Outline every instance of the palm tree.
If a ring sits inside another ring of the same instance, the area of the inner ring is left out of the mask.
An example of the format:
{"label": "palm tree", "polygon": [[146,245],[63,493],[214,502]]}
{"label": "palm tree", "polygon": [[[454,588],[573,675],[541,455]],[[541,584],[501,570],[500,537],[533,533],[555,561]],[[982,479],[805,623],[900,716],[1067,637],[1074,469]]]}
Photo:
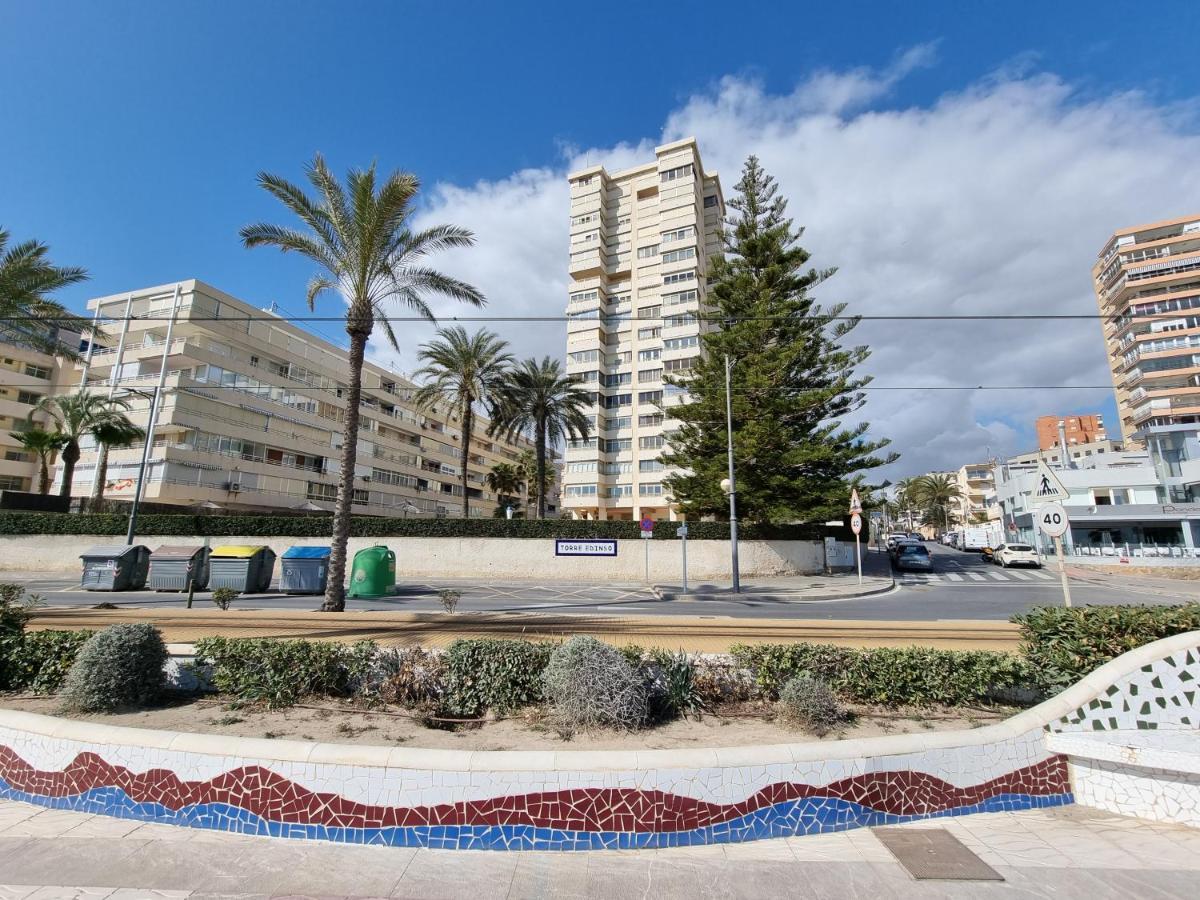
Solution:
{"label": "palm tree", "polygon": [[499,463],[494,465],[485,477],[486,483],[490,490],[496,493],[498,502],[497,515],[501,515],[505,507],[509,505],[520,488],[522,482],[516,468],[508,463]]}
{"label": "palm tree", "polygon": [[100,423],[90,431],[98,446],[97,463],[92,495],[94,510],[99,511],[100,504],[103,500],[106,483],[108,463],[108,451],[114,448],[127,448],[146,437],[146,432],[140,427],[130,422],[113,421]]}
{"label": "palm tree", "polygon": [[912,479],[912,483],[907,493],[912,494],[911,498],[924,514],[925,524],[940,525],[946,530],[950,528],[952,516],[951,507],[962,496],[954,475],[934,473]]}
{"label": "palm tree", "polygon": [[412,231],[413,202],[420,189],[416,176],[396,171],[377,185],[375,166],[350,172],[343,187],[318,153],[305,172],[316,193],[315,198],[284,178],[262,172],[257,182],[300,220],[303,229],[260,223],[244,227],[239,233],[246,247],[270,246],[308,258],[320,268],[308,283],[307,299],[311,309],[320,294],[336,291],[345,302],[350,375],[345,397],[344,433],[324,610],[344,610],[346,555],[352,509],[357,442],[360,418],[361,376],[366,344],[377,324],[393,347],[399,347],[385,308],[392,301],[431,321],[435,320],[424,295],[440,295],[482,307],[485,299],[475,287],[423,265],[423,258],[441,249],[471,246],[475,239],[469,230],[444,224],[417,231]]}
{"label": "palm tree", "polygon": [[492,432],[501,432],[511,441],[523,433],[532,433],[536,458],[534,485],[537,495],[537,518],[544,519],[547,484],[546,453],[548,443],[558,444],[562,439],[587,439],[590,432],[590,422],[584,410],[592,403],[591,395],[578,386],[577,382],[563,374],[559,361],[547,356],[540,363],[535,359],[527,359],[511,372],[500,390],[497,414],[493,421]]}
{"label": "palm tree", "polygon": [[43,412],[49,416],[63,442],[62,448],[63,477],[59,496],[70,497],[75,466],[81,454],[80,441],[85,435],[94,435],[98,429],[109,427],[121,429],[132,429],[136,427],[128,419],[124,413],[130,408],[128,402],[120,398],[108,398],[83,390],[74,394],[55,397],[43,397],[31,413]]}
{"label": "palm tree", "polygon": [[425,365],[414,373],[414,379],[427,381],[413,396],[418,407],[428,409],[440,403],[446,404],[456,413],[461,425],[461,484],[463,495],[463,517],[469,519],[468,472],[471,439],[474,431],[476,406],[482,404],[491,410],[494,406],[494,396],[514,358],[504,350],[508,343],[484,328],[470,336],[463,327],[456,326],[437,331],[439,338],[421,347],[418,356]]}
{"label": "palm tree", "polygon": [[51,482],[49,466],[54,454],[63,448],[65,441],[60,434],[38,427],[34,427],[20,432],[9,432],[11,436],[26,450],[35,454],[39,462],[39,483],[38,492],[42,495],[48,495]]}
{"label": "palm tree", "polygon": [[515,465],[516,470],[521,482],[522,500],[524,512],[528,516],[531,497],[534,493],[532,487],[537,475],[537,460],[535,452],[529,448],[525,448],[518,454]]}
{"label": "palm tree", "polygon": [[59,303],[51,299],[50,295],[63,288],[82,282],[90,276],[80,267],[58,267],[48,259],[48,246],[32,239],[8,248],[10,232],[0,227],[0,321],[5,323],[1,331],[6,339],[31,346],[44,352],[72,357],[77,355],[76,350],[58,341],[58,327],[85,333],[90,324],[86,320],[75,316]]}

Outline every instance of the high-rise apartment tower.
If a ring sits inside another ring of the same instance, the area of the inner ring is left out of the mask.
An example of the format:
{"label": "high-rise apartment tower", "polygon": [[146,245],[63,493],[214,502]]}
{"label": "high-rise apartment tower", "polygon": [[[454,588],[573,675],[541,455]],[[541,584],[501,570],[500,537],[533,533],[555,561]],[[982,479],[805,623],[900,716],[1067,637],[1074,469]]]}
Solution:
{"label": "high-rise apartment tower", "polygon": [[577,517],[606,519],[675,518],[675,512],[663,480],[669,473],[660,460],[671,429],[670,408],[683,400],[681,389],[664,384],[664,376],[686,372],[700,355],[700,334],[710,326],[699,318],[706,301],[706,280],[710,260],[721,253],[719,231],[725,208],[718,176],[704,171],[696,141],[691,138],[657,147],[653,161],[611,174],[599,165],[570,174],[570,285],[567,309],[567,371],[594,392],[593,435],[586,441],[568,443],[563,478],[563,507]]}

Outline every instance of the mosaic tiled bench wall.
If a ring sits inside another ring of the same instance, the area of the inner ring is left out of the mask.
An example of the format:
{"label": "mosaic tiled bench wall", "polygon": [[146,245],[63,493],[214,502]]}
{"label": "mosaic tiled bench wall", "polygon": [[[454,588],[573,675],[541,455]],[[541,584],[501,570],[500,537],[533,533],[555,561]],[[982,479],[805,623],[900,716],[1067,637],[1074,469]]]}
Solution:
{"label": "mosaic tiled bench wall", "polygon": [[1068,755],[1068,768],[1076,799],[1080,804],[1134,817],[1200,827],[1200,641],[1195,634],[1178,638],[1170,649],[1115,679],[1107,687],[1048,725],[1048,744]]}
{"label": "mosaic tiled bench wall", "polygon": [[301,743],[129,729],[0,710],[0,797],[127,818],[282,837],[439,848],[560,850],[683,846],[825,832],[932,817],[1051,806],[1073,802],[1066,758],[1047,749],[1045,727],[1084,706],[1119,678],[1173,652],[1170,639],[1123,656],[1057,697],[1000,724],[981,729],[835,742],[703,750],[628,752],[466,752]]}

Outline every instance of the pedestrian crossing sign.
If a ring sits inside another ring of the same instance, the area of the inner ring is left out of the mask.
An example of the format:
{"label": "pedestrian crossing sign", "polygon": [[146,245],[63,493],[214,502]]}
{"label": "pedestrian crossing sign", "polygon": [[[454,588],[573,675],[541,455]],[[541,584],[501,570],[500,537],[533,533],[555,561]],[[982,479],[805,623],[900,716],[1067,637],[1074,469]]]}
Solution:
{"label": "pedestrian crossing sign", "polygon": [[1055,472],[1051,470],[1044,460],[1039,460],[1033,491],[1033,498],[1039,502],[1065,501],[1071,496]]}

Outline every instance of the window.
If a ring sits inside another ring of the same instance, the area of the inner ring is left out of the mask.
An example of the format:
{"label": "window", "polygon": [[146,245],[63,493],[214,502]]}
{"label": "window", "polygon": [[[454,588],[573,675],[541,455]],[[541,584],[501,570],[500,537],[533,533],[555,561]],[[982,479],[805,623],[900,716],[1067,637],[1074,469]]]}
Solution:
{"label": "window", "polygon": [[31,459],[31,455],[20,451],[8,450],[5,453],[4,459],[7,461],[24,462]]}
{"label": "window", "polygon": [[611,431],[616,430],[621,430],[630,428],[632,423],[631,417],[627,416],[615,417],[605,420],[605,430]]}
{"label": "window", "polygon": [[679,359],[664,361],[664,367],[667,372],[684,371],[689,370],[695,366],[699,360],[699,356],[692,356]]}
{"label": "window", "polygon": [[663,304],[667,306],[677,305],[698,300],[698,294],[697,290],[689,290],[680,292],[669,294],[663,296]]}
{"label": "window", "polygon": [[608,488],[607,492],[607,496],[611,498],[629,497],[632,496],[632,485],[625,484],[623,485],[615,485]]}
{"label": "window", "polygon": [[648,258],[659,255],[659,244],[639,248],[637,252],[638,258]]}
{"label": "window", "polygon": [[602,449],[604,453],[617,453],[632,449],[632,442],[630,438],[620,438],[618,439],[609,439],[604,441]]}
{"label": "window", "polygon": [[17,402],[22,404],[35,405],[42,399],[43,395],[37,393],[26,391],[19,391],[17,398]]}
{"label": "window", "polygon": [[627,372],[623,373],[608,374],[604,376],[604,387],[616,387],[630,384],[632,380],[632,373]]}
{"label": "window", "polygon": [[632,360],[632,351],[624,351],[610,356],[605,359],[606,366],[612,367],[627,364]]}
{"label": "window", "polygon": [[308,482],[307,489],[307,499],[312,500],[336,500],[337,494],[337,485],[314,482]]}
{"label": "window", "polygon": [[665,244],[684,240],[694,236],[696,230],[691,226],[663,233],[661,237],[661,243]]}
{"label": "window", "polygon": [[699,337],[694,335],[685,337],[668,339],[663,342],[663,351],[686,349],[687,348],[699,346]]}
{"label": "window", "polygon": [[654,327],[642,328],[638,330],[637,336],[639,340],[655,338],[659,337],[661,333],[661,327],[656,326]]}
{"label": "window", "polygon": [[588,291],[572,293],[569,298],[569,302],[574,303],[581,303],[598,300],[599,298],[599,293],[596,289]]}
{"label": "window", "polygon": [[640,449],[656,449],[661,448],[664,444],[664,438],[660,435],[648,436],[639,438],[639,445]]}
{"label": "window", "polygon": [[631,405],[632,401],[632,395],[628,393],[604,397],[604,409],[612,409]]}
{"label": "window", "polygon": [[704,196],[703,205],[704,208],[713,208],[718,205],[716,196],[714,195]]}
{"label": "window", "polygon": [[662,263],[671,263],[693,258],[697,255],[694,247],[689,247],[678,250],[666,252],[662,254]]}
{"label": "window", "polygon": [[639,351],[638,358],[640,362],[653,361],[660,359],[661,351],[658,349],[648,349]]}
{"label": "window", "polygon": [[654,391],[650,391],[640,392],[638,396],[639,403],[657,403],[661,402],[664,393],[660,390],[656,390]]}
{"label": "window", "polygon": [[651,369],[640,370],[638,376],[640,382],[644,382],[661,381],[663,373],[663,369],[659,368]]}
{"label": "window", "polygon": [[599,240],[599,232],[594,230],[579,235],[572,239],[572,244],[577,245],[591,243]]}
{"label": "window", "polygon": [[652,472],[663,471],[665,467],[663,463],[659,460],[655,459],[656,460],[643,460],[639,462],[639,472]]}
{"label": "window", "polygon": [[598,370],[590,370],[584,372],[576,373],[572,373],[569,377],[577,383],[585,384],[599,381],[600,374]]}
{"label": "window", "polygon": [[49,368],[32,364],[26,364],[24,368],[24,374],[30,377],[46,380],[50,379],[51,371]]}
{"label": "window", "polygon": [[588,449],[596,449],[598,445],[598,438],[590,438],[588,439],[576,439],[567,441],[567,449],[571,450]]}
{"label": "window", "polygon": [[599,212],[591,212],[591,213],[580,215],[572,218],[571,223],[573,226],[587,224],[599,219]]}
{"label": "window", "polygon": [[597,469],[597,463],[593,461],[588,462],[576,462],[568,463],[566,469],[567,473],[594,473]]}
{"label": "window", "polygon": [[665,183],[671,181],[691,176],[693,171],[693,167],[691,163],[663,171],[660,176],[660,181]]}
{"label": "window", "polygon": [[649,483],[639,485],[639,494],[643,496],[658,496],[663,494],[663,487],[661,483]]}
{"label": "window", "polygon": [[652,306],[640,307],[638,311],[638,319],[656,319],[660,317],[661,313],[661,305],[654,305]]}
{"label": "window", "polygon": [[8,490],[21,491],[25,489],[25,479],[18,476],[6,475],[8,476],[0,476],[0,490]]}
{"label": "window", "polygon": [[567,497],[592,496],[596,496],[597,492],[597,487],[594,483],[590,485],[567,485],[564,492]]}
{"label": "window", "polygon": [[588,176],[576,180],[574,184],[581,187],[590,185],[594,181],[595,176]]}
{"label": "window", "polygon": [[624,474],[631,473],[632,469],[632,463],[628,461],[623,461],[619,462],[605,463],[601,465],[601,473],[607,475]]}
{"label": "window", "polygon": [[581,363],[594,362],[598,361],[600,355],[598,350],[592,350],[572,352],[568,354],[568,360],[573,363]]}
{"label": "window", "polygon": [[696,315],[692,314],[682,314],[667,317],[664,319],[662,327],[670,328],[683,326],[696,323],[698,320]]}
{"label": "window", "polygon": [[639,427],[653,427],[662,425],[664,416],[661,414],[650,414],[646,415],[639,415],[638,420]]}
{"label": "window", "polygon": [[696,273],[693,269],[688,271],[673,273],[664,276],[663,281],[663,285],[668,285],[692,281],[696,280]]}

